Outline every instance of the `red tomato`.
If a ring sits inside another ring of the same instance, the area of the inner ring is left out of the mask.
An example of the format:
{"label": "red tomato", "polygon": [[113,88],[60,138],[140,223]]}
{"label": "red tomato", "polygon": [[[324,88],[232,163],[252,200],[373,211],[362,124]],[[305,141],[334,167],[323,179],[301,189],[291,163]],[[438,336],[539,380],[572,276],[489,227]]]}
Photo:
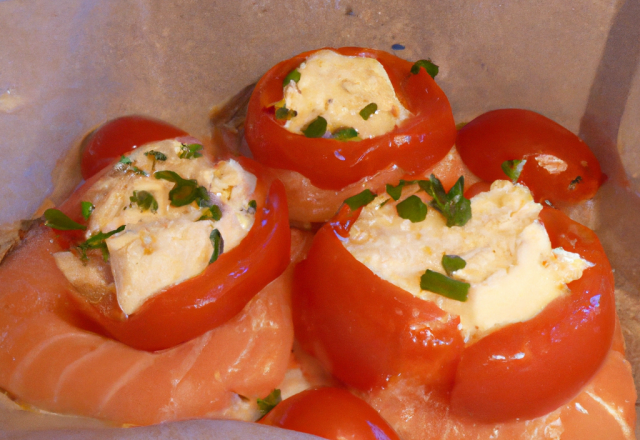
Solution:
{"label": "red tomato", "polygon": [[304,349],[315,355],[334,375],[347,384],[362,390],[384,385],[393,376],[415,379],[430,389],[445,391],[441,395],[451,392],[452,407],[460,413],[489,421],[504,421],[516,418],[531,418],[545,414],[565,403],[577,393],[599,369],[610,347],[615,323],[612,271],[601,245],[592,231],[570,220],[562,212],[546,208],[541,215],[554,247],[561,246],[596,264],[584,272],[582,278],[569,284],[571,294],[555,300],[540,314],[528,321],[507,326],[465,348],[457,326],[459,319],[448,315],[431,302],[418,299],[409,293],[381,279],[353,257],[340,242],[359,214],[343,207],[338,217],[318,231],[307,258],[296,268],[293,296],[294,324],[297,336]]}
{"label": "red tomato", "polygon": [[[278,181],[274,181],[269,188],[263,176],[262,167],[250,159],[239,156],[239,161],[243,168],[259,177],[253,197],[257,203],[255,224],[238,246],[223,254],[201,274],[169,288],[145,302],[140,309],[127,317],[118,306],[115,295],[111,295],[98,304],[90,303],[73,292],[71,296],[82,312],[98,324],[112,337],[137,349],[154,350],[168,348],[188,340],[222,324],[238,313],[254,295],[283,272],[288,265],[290,252],[290,234],[286,199],[283,185]],[[80,220],[79,207],[82,196],[94,179],[91,179],[60,207],[71,217]]]}
{"label": "red tomato", "polygon": [[[527,160],[518,180],[529,187],[537,201],[548,200],[553,203],[564,202],[573,203],[592,198],[604,180],[598,161],[587,145],[573,133],[551,120],[535,112],[521,109],[501,109],[488,112],[478,117],[460,129],[456,142],[457,148],[463,161],[471,171],[484,180],[491,181],[508,178],[500,167],[506,160]],[[549,161],[554,157],[566,163],[566,168],[558,161],[561,166],[554,169],[553,163]]]}
{"label": "red tomato", "polygon": [[545,207],[540,216],[550,237],[552,245],[578,254],[595,265],[585,270],[581,278],[569,283],[570,295],[558,298],[533,319],[504,327],[465,349],[459,364],[452,396],[452,406],[454,410],[488,421],[495,421],[517,418],[532,418],[544,415],[569,401],[581,390],[600,368],[611,346],[615,327],[614,281],[612,271],[601,244],[593,231],[571,220],[560,211]]}
{"label": "red tomato", "polygon": [[108,121],[89,134],[83,142],[83,148],[81,160],[81,169],[82,177],[86,180],[111,163],[136,147],[150,142],[163,140],[187,135],[186,132],[163,121],[143,116],[132,115],[118,118]]}
{"label": "red tomato", "polygon": [[400,288],[381,279],[353,257],[340,242],[338,234],[345,235],[355,216],[344,206],[337,220],[322,227],[315,237],[307,258],[297,266],[294,280],[293,313],[296,335],[304,349],[315,355],[338,378],[349,385],[364,390],[384,385],[391,376],[410,374],[419,377],[423,383],[439,388],[449,389],[464,342],[458,330],[459,318],[448,315],[431,302],[421,300]]}
{"label": "red tomato", "polygon": [[446,96],[424,69],[415,75],[409,73],[413,64],[382,51],[352,47],[348,48],[330,49],[343,55],[369,57],[377,59],[385,69],[400,101],[414,115],[388,134],[356,142],[344,142],[332,139],[313,139],[290,132],[283,127],[283,122],[275,119],[273,104],[283,99],[283,80],[288,73],[297,67],[315,51],[304,53],[278,64],[266,73],[258,83],[250,100],[245,126],[246,139],[255,159],[269,167],[295,171],[310,179],[311,183],[318,188],[337,190],[375,174],[395,164],[412,175],[423,171],[434,165],[448,153],[455,141],[455,127],[450,106]]}
{"label": "red tomato", "polygon": [[321,388],[301,392],[283,401],[267,414],[259,423],[263,424],[306,433],[333,440],[399,440],[398,436],[385,420],[367,403],[345,390],[336,388]]}

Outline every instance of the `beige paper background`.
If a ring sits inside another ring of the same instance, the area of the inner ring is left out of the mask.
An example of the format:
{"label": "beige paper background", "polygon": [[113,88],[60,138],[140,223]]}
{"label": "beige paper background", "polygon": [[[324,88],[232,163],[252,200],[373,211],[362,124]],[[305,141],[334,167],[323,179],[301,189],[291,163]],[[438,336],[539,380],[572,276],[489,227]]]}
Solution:
{"label": "beige paper background", "polygon": [[[390,51],[395,42],[407,47],[396,55],[413,60],[429,57],[441,66],[437,81],[449,96],[458,123],[493,108],[520,107],[538,111],[580,134],[596,153],[610,179],[598,196],[599,213],[593,224],[609,252],[616,275],[620,313],[632,363],[640,367],[640,290],[640,200],[636,194],[640,187],[640,0],[584,1],[543,0],[519,1],[318,0],[158,1],[92,0],[0,0],[0,223],[28,217],[54,188],[53,168],[88,130],[112,117],[134,113],[148,114],[171,122],[200,137],[209,135],[208,111],[256,79],[273,64],[302,51],[323,46],[367,46]],[[26,425],[37,429],[76,425],[70,421],[4,413],[0,418],[0,438],[16,438],[16,429]],[[168,428],[156,438],[173,438],[169,432],[210,432],[200,424]],[[104,439],[126,434],[103,431]]]}

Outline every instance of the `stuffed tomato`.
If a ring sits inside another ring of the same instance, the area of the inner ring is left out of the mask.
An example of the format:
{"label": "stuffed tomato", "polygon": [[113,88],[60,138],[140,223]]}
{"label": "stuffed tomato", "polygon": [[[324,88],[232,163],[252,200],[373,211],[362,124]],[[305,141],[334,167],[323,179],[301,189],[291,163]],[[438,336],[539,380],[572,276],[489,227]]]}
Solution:
{"label": "stuffed tomato", "polygon": [[[50,211],[48,224],[55,228],[72,230],[61,234],[68,251],[53,254],[58,266],[73,286],[72,297],[81,310],[111,336],[133,347],[148,350],[164,349],[188,340],[222,324],[238,313],[253,296],[282,273],[289,263],[290,238],[286,200],[282,184],[276,181],[269,185],[259,165],[249,159],[212,162],[202,151],[203,146],[191,137],[146,144],[94,176],[61,206],[61,211]],[[66,216],[75,226],[67,228],[55,218]]]}
{"label": "stuffed tomato", "polygon": [[306,52],[276,65],[265,74],[258,83],[249,102],[245,126],[245,137],[252,154],[257,161],[269,167],[272,174],[284,182],[289,201],[292,220],[311,222],[325,221],[334,215],[344,199],[361,191],[364,185],[378,189],[390,182],[395,183],[405,175],[418,175],[433,167],[451,150],[455,139],[455,127],[449,102],[434,80],[436,66],[425,60],[414,64],[378,50],[359,48],[338,48]]}
{"label": "stuffed tomato", "polygon": [[534,418],[548,413],[574,398],[600,368],[610,348],[615,324],[612,272],[596,234],[557,211],[535,203],[525,187],[504,181],[495,182],[491,190],[466,201],[461,180],[447,193],[433,176],[429,181],[406,182],[403,190],[361,200],[365,207],[343,205],[339,215],[317,233],[307,259],[297,267],[294,288],[294,322],[298,338],[304,348],[314,354],[341,381],[366,393],[392,386],[398,380],[408,381],[458,415],[484,422]]}

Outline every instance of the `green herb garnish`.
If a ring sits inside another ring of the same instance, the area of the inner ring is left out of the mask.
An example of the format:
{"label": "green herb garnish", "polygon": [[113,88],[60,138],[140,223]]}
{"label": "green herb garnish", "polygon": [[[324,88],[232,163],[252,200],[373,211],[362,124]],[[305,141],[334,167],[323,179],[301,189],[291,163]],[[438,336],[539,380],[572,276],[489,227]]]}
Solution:
{"label": "green herb garnish", "polygon": [[144,191],[134,191],[132,196],[130,196],[130,200],[131,204],[137,204],[141,211],[149,210],[154,213],[157,212],[158,204],[156,200],[150,192]]}
{"label": "green herb garnish", "polygon": [[290,72],[286,76],[283,81],[283,87],[285,87],[290,84],[291,81],[294,81],[296,83],[298,83],[301,77],[301,76],[300,72],[296,69],[295,69]]}
{"label": "green herb garnish", "polygon": [[354,128],[348,127],[347,128],[343,128],[336,131],[331,135],[335,139],[342,141],[350,140],[358,137],[358,133]]}
{"label": "green herb garnish", "polygon": [[86,201],[82,201],[81,203],[81,207],[83,218],[86,220],[88,220],[95,207],[91,202]]}
{"label": "green herb garnish", "polygon": [[440,273],[427,269],[425,273],[421,277],[420,284],[421,290],[427,290],[458,301],[465,302],[467,299],[468,292],[470,287],[469,283],[459,281],[448,277]]}
{"label": "green herb garnish", "polygon": [[282,401],[280,389],[275,389],[264,399],[257,398],[257,402],[258,408],[263,417],[271,411],[276,405]]}
{"label": "green herb garnish", "polygon": [[318,116],[315,120],[310,123],[306,128],[301,131],[307,138],[319,138],[323,136],[326,132],[327,126],[327,122],[325,118]]}
{"label": "green herb garnish", "polygon": [[203,145],[199,144],[185,144],[183,143],[180,148],[180,151],[178,155],[180,159],[188,159],[199,158],[203,154],[199,151],[203,149]]}
{"label": "green herb garnish", "polygon": [[78,223],[69,218],[68,216],[58,209],[51,208],[44,211],[45,222],[45,226],[47,226],[57,230],[86,230],[86,226]]}
{"label": "green herb garnish", "polygon": [[433,78],[435,78],[439,71],[439,67],[435,64],[429,60],[424,60],[424,59],[415,62],[410,71],[414,75],[419,73],[420,68],[424,68],[427,73]]}
{"label": "green herb garnish", "polygon": [[187,205],[195,201],[200,207],[208,206],[209,198],[206,188],[199,186],[196,180],[192,179],[184,179],[175,172],[167,170],[154,172],[154,177],[157,179],[163,179],[174,183],[174,187],[169,191],[169,197],[172,206],[178,207]]}
{"label": "green herb garnish", "polygon": [[122,155],[118,163],[116,164],[115,169],[124,172],[131,171],[139,175],[148,176],[148,174],[143,170],[133,165],[133,161],[128,157]]}
{"label": "green herb garnish", "polygon": [[367,105],[359,112],[360,116],[365,120],[368,120],[370,116],[371,116],[377,111],[378,107],[376,103],[371,103]]}
{"label": "green herb garnish", "polygon": [[454,255],[443,255],[442,260],[442,265],[448,275],[451,276],[453,272],[462,269],[466,266],[466,261],[462,258],[458,256]]}
{"label": "green herb garnish", "polygon": [[256,200],[250,200],[248,204],[248,210],[246,210],[250,213],[255,213],[257,209],[257,204]]}
{"label": "green herb garnish", "polygon": [[416,195],[411,195],[406,199],[396,205],[396,209],[398,214],[401,218],[410,220],[413,224],[425,220],[427,213],[427,205]]}
{"label": "green herb garnish", "polygon": [[297,112],[293,110],[290,110],[285,107],[281,107],[276,109],[275,114],[275,118],[278,120],[289,120],[296,116],[297,116]]}
{"label": "green herb garnish", "polygon": [[198,220],[198,221],[203,220],[209,220],[218,221],[221,219],[222,213],[220,207],[216,205],[212,205],[203,211],[202,215]]}
{"label": "green herb garnish", "polygon": [[582,181],[582,177],[580,176],[578,176],[570,182],[568,189],[570,190],[574,190],[578,184]]}
{"label": "green herb garnish", "polygon": [[398,201],[401,196],[402,190],[405,185],[416,183],[416,181],[410,181],[400,180],[398,185],[394,186],[390,184],[386,184],[386,192],[392,197],[394,201]]}
{"label": "green herb garnish", "polygon": [[221,235],[218,229],[213,229],[210,235],[210,239],[213,247],[213,251],[209,263],[210,264],[216,261],[223,252],[224,243]]}
{"label": "green herb garnish", "polygon": [[87,240],[79,244],[77,248],[80,252],[82,261],[87,259],[86,251],[90,249],[101,249],[104,261],[108,261],[109,257],[109,253],[108,248],[106,244],[106,239],[117,233],[121,232],[125,229],[125,225],[123,225],[118,228],[110,232],[105,233],[100,232],[92,236]]}
{"label": "green herb garnish", "polygon": [[505,161],[500,165],[503,171],[511,181],[515,184],[519,178],[523,168],[527,161],[523,159],[524,160],[509,160]]}
{"label": "green herb garnish", "polygon": [[155,150],[150,150],[146,152],[145,151],[144,155],[157,161],[165,161],[167,160],[167,156],[163,153]]}
{"label": "green herb garnish", "polygon": [[360,193],[348,198],[344,201],[349,207],[353,211],[361,207],[365,206],[375,199],[377,195],[368,189],[366,189]]}
{"label": "green herb garnish", "polygon": [[469,199],[465,198],[463,193],[464,185],[464,178],[462,175],[448,193],[444,189],[439,179],[438,180],[432,173],[429,180],[424,180],[418,181],[419,187],[434,198],[429,204],[445,216],[448,227],[465,225],[471,218],[471,205]]}

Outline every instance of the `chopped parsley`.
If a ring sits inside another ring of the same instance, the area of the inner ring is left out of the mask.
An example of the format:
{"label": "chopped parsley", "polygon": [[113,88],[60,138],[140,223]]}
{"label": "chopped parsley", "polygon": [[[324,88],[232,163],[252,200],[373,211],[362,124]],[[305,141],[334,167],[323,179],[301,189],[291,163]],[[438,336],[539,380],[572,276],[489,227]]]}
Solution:
{"label": "chopped parsley", "polygon": [[342,128],[334,132],[332,135],[333,138],[341,141],[345,141],[357,138],[358,137],[358,133],[355,129],[350,127],[345,127],[347,128]]}
{"label": "chopped parsley", "polygon": [[257,401],[258,408],[263,417],[271,411],[276,405],[282,401],[280,389],[274,389],[268,396],[263,399],[258,398]]}
{"label": "chopped parsley", "polygon": [[577,176],[576,178],[571,181],[568,187],[569,190],[575,190],[576,186],[582,181],[582,177],[581,176]]}
{"label": "chopped parsley", "polygon": [[130,171],[137,174],[144,176],[148,176],[148,174],[143,170],[134,165],[132,160],[128,157],[122,155],[119,161],[115,166],[115,169],[119,171],[126,172]]}
{"label": "chopped parsley", "polygon": [[318,138],[322,137],[326,132],[327,126],[327,122],[325,118],[318,116],[315,120],[310,123],[306,128],[301,131],[307,138]]}
{"label": "chopped parsley", "polygon": [[443,214],[446,219],[448,227],[465,225],[471,218],[471,205],[469,199],[465,198],[463,193],[464,187],[464,178],[462,175],[451,189],[447,193],[444,189],[439,179],[438,180],[432,173],[429,180],[424,180],[418,181],[419,187],[434,198],[429,204],[438,211]]}
{"label": "chopped parsley", "polygon": [[361,117],[365,120],[368,120],[370,116],[371,116],[376,113],[378,107],[376,103],[371,103],[367,105],[359,112],[359,113]]}
{"label": "chopped parsley", "polygon": [[439,71],[439,67],[430,60],[424,60],[424,59],[415,62],[410,71],[413,75],[418,74],[421,68],[424,68],[427,73],[433,78],[435,78]]}
{"label": "chopped parsley", "polygon": [[198,220],[198,221],[203,220],[209,220],[218,221],[220,220],[222,216],[222,212],[219,206],[215,205],[213,205],[204,210],[201,216]]}
{"label": "chopped parsley", "polygon": [[457,301],[466,302],[468,293],[470,287],[469,283],[459,281],[448,277],[438,272],[427,269],[425,273],[421,277],[420,284],[421,290],[427,290]]}
{"label": "chopped parsley", "polygon": [[153,173],[156,179],[163,179],[174,183],[174,187],[169,191],[169,197],[172,206],[178,207],[187,205],[195,201],[199,207],[208,206],[209,200],[209,196],[207,190],[203,186],[199,186],[195,179],[184,179],[175,172],[168,170],[164,170]]}
{"label": "chopped parsley", "polygon": [[57,230],[86,230],[86,226],[78,223],[69,218],[68,216],[58,209],[51,208],[44,211],[45,222],[45,226],[47,226]]}
{"label": "chopped parsley", "polygon": [[275,118],[278,120],[289,120],[296,116],[297,116],[297,112],[293,110],[290,110],[283,106],[276,109],[275,114]]}
{"label": "chopped parsley", "polygon": [[466,261],[462,258],[456,255],[443,255],[442,260],[442,265],[448,275],[451,276],[453,272],[462,269],[466,266]]}
{"label": "chopped parsley", "polygon": [[82,201],[81,203],[81,207],[83,218],[87,221],[95,208],[95,206],[90,202],[86,201]]}
{"label": "chopped parsley", "polygon": [[375,199],[377,195],[370,190],[366,189],[360,193],[346,199],[343,203],[347,204],[352,211],[359,209],[361,207],[365,206],[371,202]]}
{"label": "chopped parsley", "polygon": [[410,181],[400,180],[398,185],[394,186],[389,184],[386,184],[386,191],[393,199],[395,201],[399,200],[401,196],[402,190],[405,185],[408,185],[416,183],[418,181]]}
{"label": "chopped parsley", "polygon": [[398,214],[401,218],[410,220],[413,223],[424,221],[426,217],[427,213],[427,205],[416,195],[411,195],[406,199],[396,205],[396,209]]}
{"label": "chopped parsley", "polygon": [[203,145],[199,144],[186,144],[182,143],[180,149],[178,156],[182,159],[191,159],[198,158],[202,156],[201,150],[203,149]]}
{"label": "chopped parsley", "polygon": [[290,84],[291,81],[294,81],[296,83],[298,83],[301,77],[301,73],[296,69],[295,69],[290,72],[286,76],[283,81],[283,87],[285,87]]}
{"label": "chopped parsley", "polygon": [[90,238],[83,242],[78,245],[77,248],[81,255],[82,260],[86,261],[88,257],[86,254],[87,250],[92,249],[99,249],[101,250],[104,261],[108,261],[109,257],[109,252],[106,244],[106,240],[113,235],[118,233],[124,231],[126,225],[123,225],[118,228],[110,232],[106,233],[100,232],[91,236]]}
{"label": "chopped parsley", "polygon": [[523,168],[526,163],[526,159],[521,160],[509,160],[505,161],[500,165],[503,171],[511,181],[515,184],[519,178]]}
{"label": "chopped parsley", "polygon": [[218,229],[213,229],[210,235],[210,239],[213,247],[213,251],[209,263],[210,264],[216,261],[223,252],[224,244],[221,234]]}
{"label": "chopped parsley", "polygon": [[146,191],[134,191],[132,196],[129,197],[131,204],[137,204],[141,211],[145,211],[149,210],[154,213],[157,212],[158,204],[156,200],[150,192]]}

